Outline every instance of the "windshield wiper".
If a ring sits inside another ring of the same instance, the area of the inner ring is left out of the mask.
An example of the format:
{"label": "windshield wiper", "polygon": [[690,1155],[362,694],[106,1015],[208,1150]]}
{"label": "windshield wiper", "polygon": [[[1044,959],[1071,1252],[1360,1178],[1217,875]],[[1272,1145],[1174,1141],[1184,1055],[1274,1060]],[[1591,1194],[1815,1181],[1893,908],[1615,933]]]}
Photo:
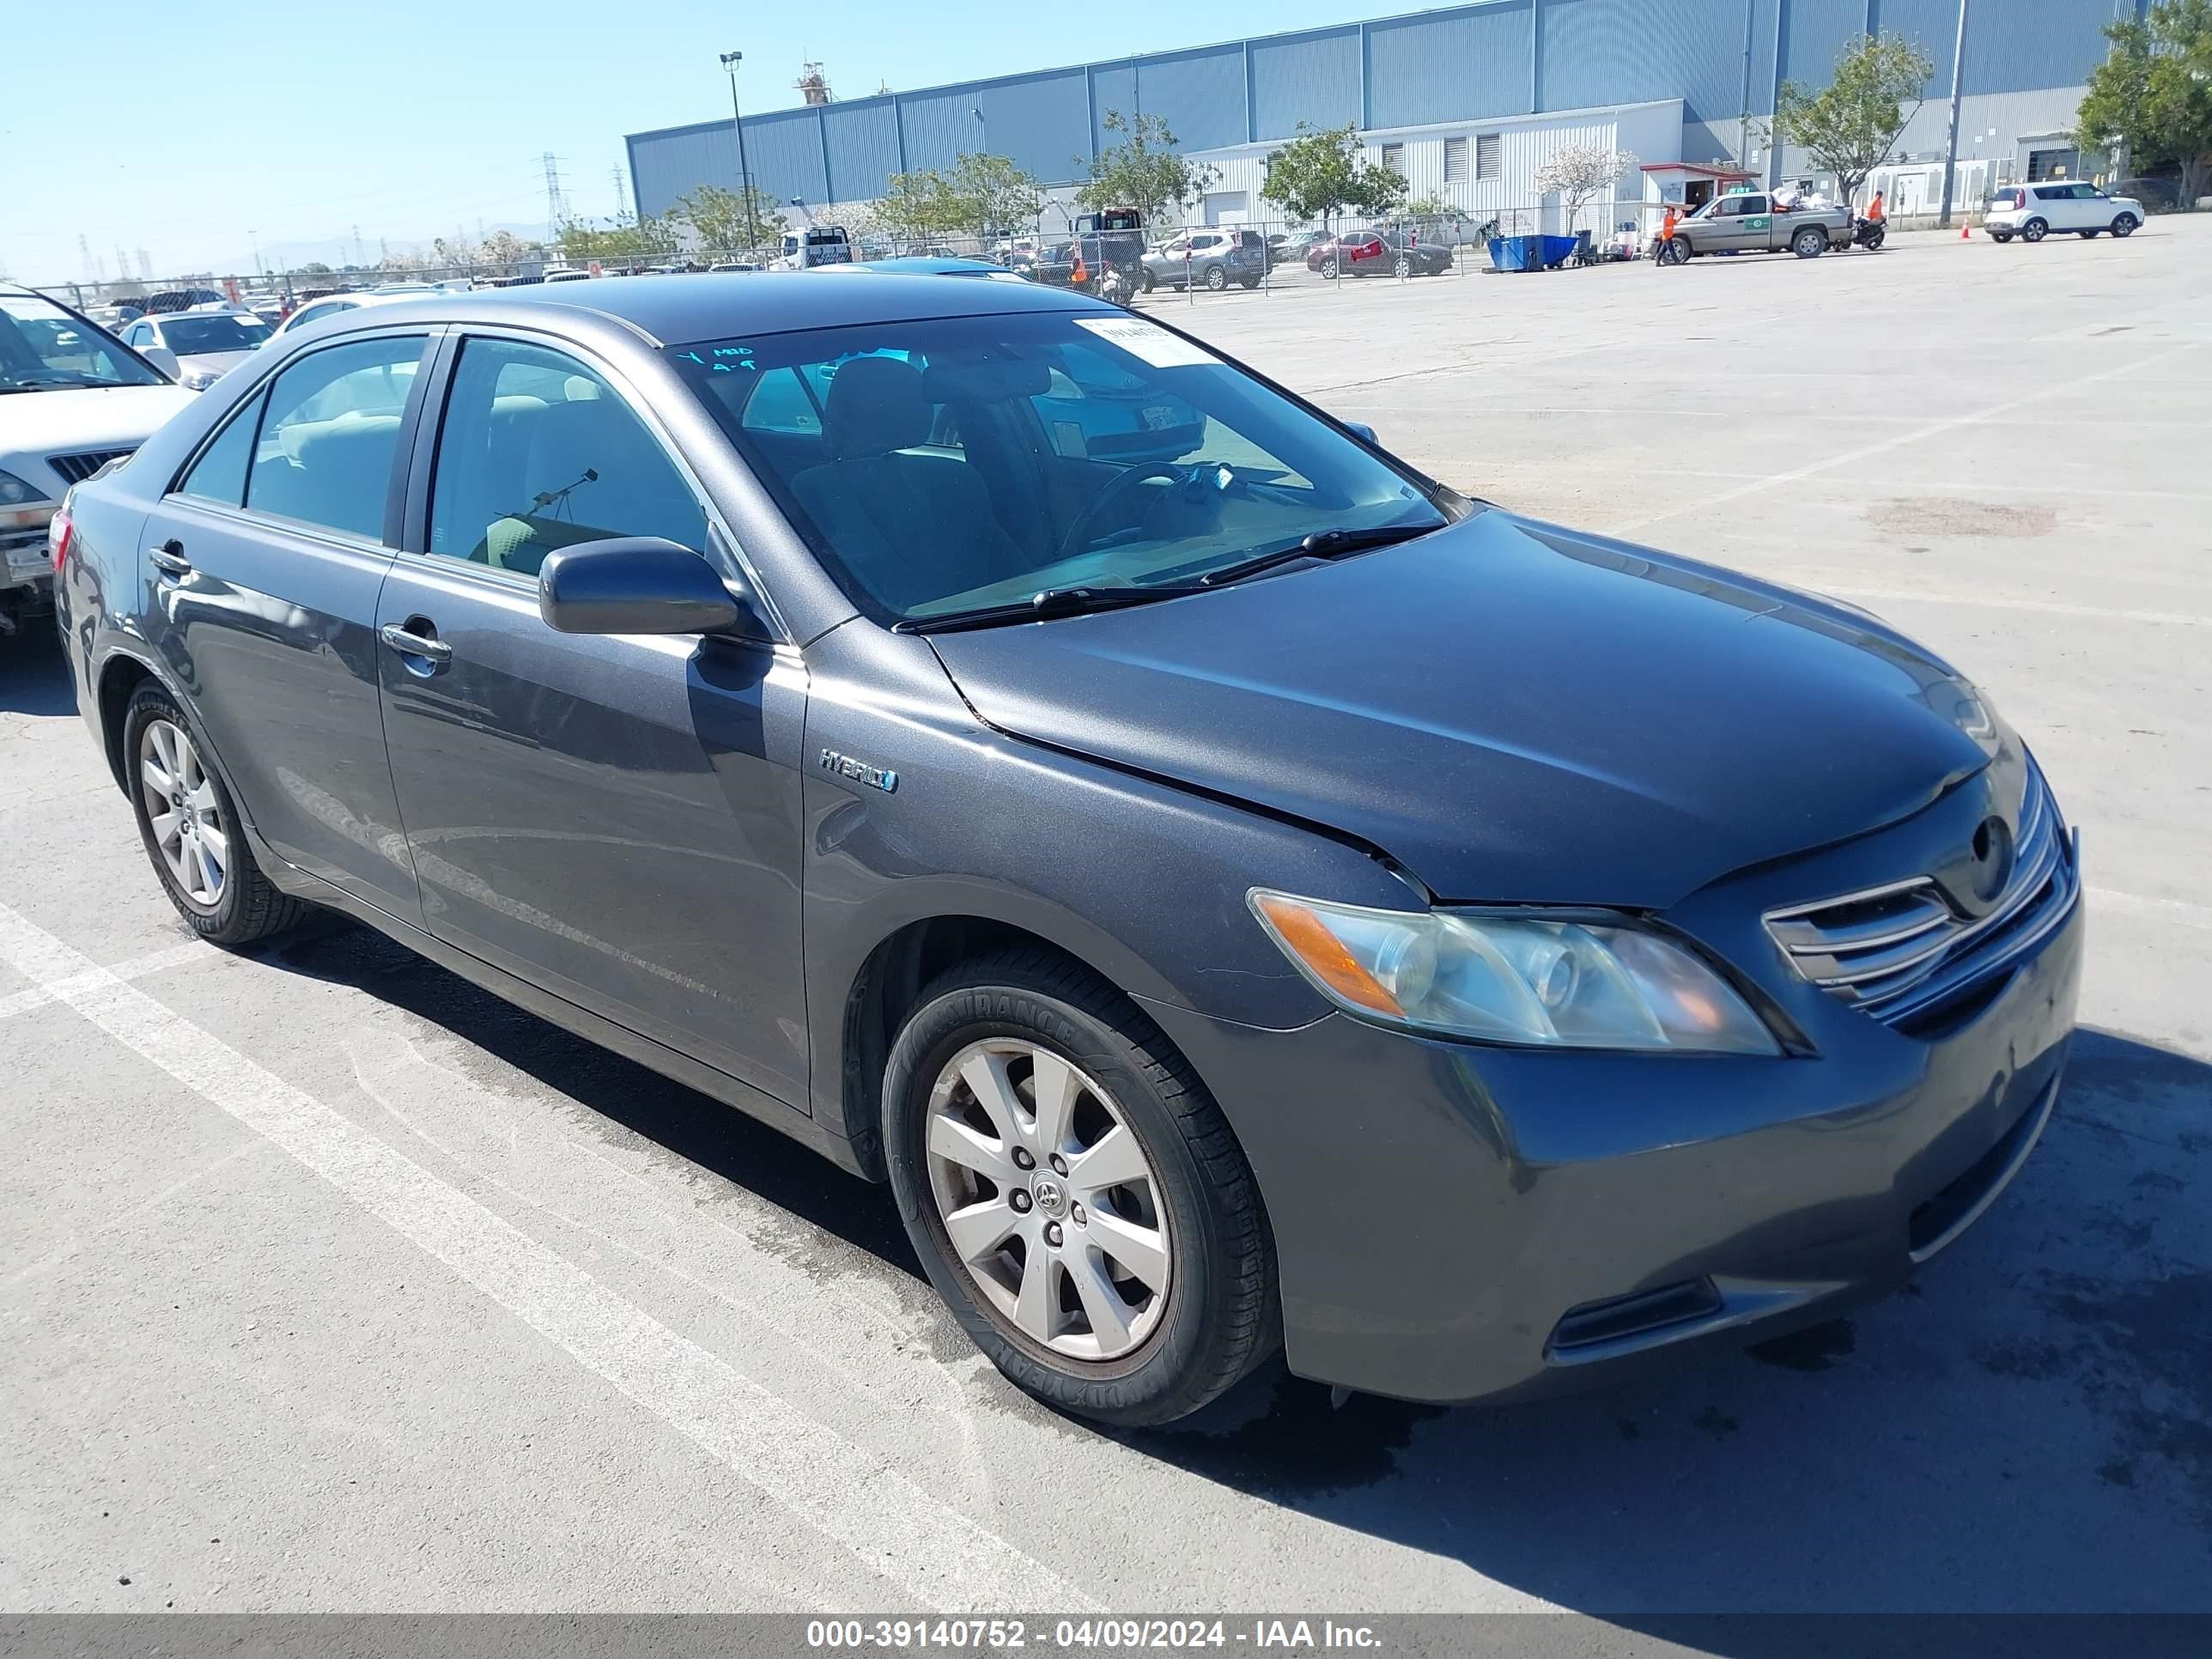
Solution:
{"label": "windshield wiper", "polygon": [[1414,539],[1445,526],[1439,525],[1395,525],[1362,529],[1329,529],[1310,533],[1294,544],[1216,569],[1198,579],[1201,586],[1217,587],[1285,564],[1308,558],[1327,559]]}
{"label": "windshield wiper", "polygon": [[1042,589],[1026,600],[933,617],[904,619],[893,625],[893,631],[915,634],[935,633],[1021,623],[1045,621],[1205,592],[1206,587],[1188,583],[1145,586],[1059,587]]}

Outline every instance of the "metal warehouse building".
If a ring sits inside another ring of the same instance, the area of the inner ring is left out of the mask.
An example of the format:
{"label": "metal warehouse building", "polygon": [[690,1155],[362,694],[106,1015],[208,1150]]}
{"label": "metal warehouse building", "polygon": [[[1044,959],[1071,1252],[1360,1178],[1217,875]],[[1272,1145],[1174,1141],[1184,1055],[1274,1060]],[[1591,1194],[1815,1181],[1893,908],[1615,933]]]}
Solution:
{"label": "metal warehouse building", "polygon": [[[1163,117],[1186,153],[1214,164],[1222,175],[1200,209],[1211,223],[1265,216],[1257,192],[1265,153],[1304,124],[1359,128],[1372,155],[1407,171],[1416,195],[1434,193],[1471,216],[1534,203],[1533,170],[1547,149],[1565,141],[1614,143],[1648,162],[1744,162],[1772,182],[1796,172],[1802,158],[1758,150],[1758,118],[1771,111],[1779,83],[1824,84],[1840,47],[1865,31],[1902,33],[1934,60],[1927,102],[1899,144],[1916,161],[1943,158],[1955,61],[1962,94],[1958,156],[1990,182],[2075,165],[2061,153],[2086,77],[2106,49],[2100,26],[2145,0],[1484,0],[1483,3],[746,116],[743,133],[749,173],[767,196],[807,208],[876,199],[894,173],[951,167],[963,151],[1002,154],[1049,185],[1083,178],[1090,158],[1113,140],[1103,124],[1111,111]],[[733,185],[739,168],[732,121],[722,118],[631,135],[627,141],[638,211],[658,216],[696,185]]]}

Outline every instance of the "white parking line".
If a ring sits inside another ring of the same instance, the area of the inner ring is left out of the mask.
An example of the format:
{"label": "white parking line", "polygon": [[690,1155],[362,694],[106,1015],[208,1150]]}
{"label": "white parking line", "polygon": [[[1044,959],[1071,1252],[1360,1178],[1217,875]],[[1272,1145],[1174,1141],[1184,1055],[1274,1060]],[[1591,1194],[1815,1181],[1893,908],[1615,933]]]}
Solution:
{"label": "white parking line", "polygon": [[2124,914],[2173,923],[2212,932],[2212,908],[2182,901],[2146,896],[2094,886],[2085,890],[2093,904]]}
{"label": "white parking line", "polygon": [[980,1606],[1090,1608],[1092,1600],[1030,1557],[743,1375],[721,1358],[656,1321],[574,1265],[324,1103],[313,1098],[1,903],[0,959],[134,1052],[272,1142],[763,1492],[924,1606],[949,1609]]}
{"label": "white parking line", "polygon": [[1807,582],[1808,590],[1855,599],[1889,603],[1909,602],[2011,610],[2106,620],[2212,628],[2212,617],[2157,611],[2087,606],[2059,602],[1998,597],[1984,593],[1952,594],[1909,589],[1879,589]]}
{"label": "white parking line", "polygon": [[[2142,367],[2141,360],[2130,360],[2087,375],[2057,383],[1979,410],[1921,425],[1868,445],[1844,451],[1728,489],[1685,500],[1666,508],[1613,526],[1607,532],[1617,537],[1699,508],[1710,507],[1856,463],[1897,448],[1918,444],[1962,428],[1990,422],[1996,417],[2099,382],[2136,373]],[[2170,364],[2176,356],[2197,349],[2202,342],[2185,344],[2161,355],[2160,362]]]}
{"label": "white parking line", "polygon": [[[88,988],[100,981],[99,975],[125,981],[137,980],[191,961],[222,960],[215,947],[196,941],[158,951],[100,970],[85,981]],[[0,997],[0,1020],[67,999],[63,984],[33,987]]]}

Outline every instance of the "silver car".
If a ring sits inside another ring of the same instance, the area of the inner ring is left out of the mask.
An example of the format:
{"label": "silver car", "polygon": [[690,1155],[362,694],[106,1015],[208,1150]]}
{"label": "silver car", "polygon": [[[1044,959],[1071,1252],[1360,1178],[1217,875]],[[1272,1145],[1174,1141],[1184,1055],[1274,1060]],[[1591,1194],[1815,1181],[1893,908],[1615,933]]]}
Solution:
{"label": "silver car", "polygon": [[1142,284],[1147,292],[1163,284],[1178,289],[1198,285],[1218,291],[1235,283],[1247,289],[1257,287],[1266,273],[1267,261],[1265,243],[1256,232],[1237,229],[1204,228],[1191,230],[1152,249],[1142,258]]}
{"label": "silver car", "polygon": [[226,308],[143,315],[127,325],[123,342],[175,377],[180,384],[195,391],[205,389],[274,336],[270,324],[248,310]]}

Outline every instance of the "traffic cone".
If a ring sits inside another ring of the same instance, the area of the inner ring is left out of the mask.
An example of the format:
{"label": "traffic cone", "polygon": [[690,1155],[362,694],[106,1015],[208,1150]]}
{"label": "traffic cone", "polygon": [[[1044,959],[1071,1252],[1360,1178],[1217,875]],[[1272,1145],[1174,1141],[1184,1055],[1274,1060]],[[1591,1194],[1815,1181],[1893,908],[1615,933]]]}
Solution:
{"label": "traffic cone", "polygon": [[1960,240],[1971,240],[1970,224],[1962,222],[1960,234]]}

